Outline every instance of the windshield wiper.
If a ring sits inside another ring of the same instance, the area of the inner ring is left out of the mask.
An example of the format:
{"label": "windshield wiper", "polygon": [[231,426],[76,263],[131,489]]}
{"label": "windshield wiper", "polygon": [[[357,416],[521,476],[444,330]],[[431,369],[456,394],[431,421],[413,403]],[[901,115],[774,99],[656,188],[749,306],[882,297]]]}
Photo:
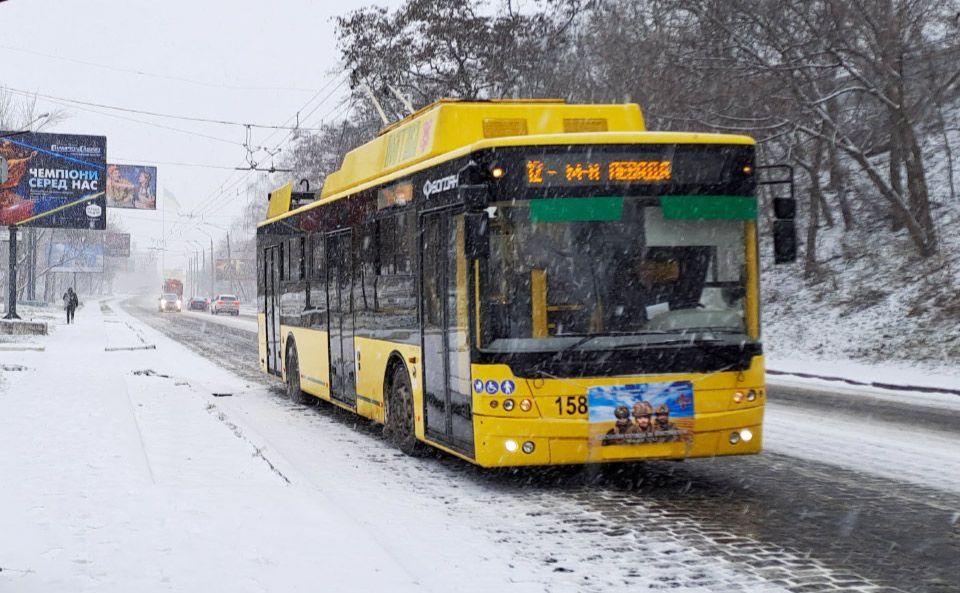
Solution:
{"label": "windshield wiper", "polygon": [[684,344],[692,346],[697,349],[702,353],[716,356],[729,365],[730,368],[737,366],[741,363],[741,358],[727,353],[723,350],[710,346],[719,344],[726,345],[730,345],[729,343],[722,340],[715,339],[695,338],[691,340],[679,340],[672,343],[677,344]]}
{"label": "windshield wiper", "polygon": [[[562,353],[577,349],[593,339],[602,338],[632,336],[655,335],[663,335],[669,333],[661,330],[648,330],[650,331],[634,332],[611,333],[595,334],[585,336],[575,343],[558,351],[558,353]],[[611,349],[616,349],[620,347],[614,347]]]}

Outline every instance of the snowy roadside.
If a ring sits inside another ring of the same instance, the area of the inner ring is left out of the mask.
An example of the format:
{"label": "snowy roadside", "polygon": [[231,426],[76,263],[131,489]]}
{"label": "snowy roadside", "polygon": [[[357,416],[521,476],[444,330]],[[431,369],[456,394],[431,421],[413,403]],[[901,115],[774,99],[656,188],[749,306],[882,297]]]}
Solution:
{"label": "snowy roadside", "polygon": [[[793,360],[770,357],[767,361],[767,386],[771,393],[766,410],[764,428],[764,446],[766,450],[806,460],[829,464],[894,480],[952,493],[960,492],[960,439],[957,432],[946,432],[906,421],[891,421],[870,413],[872,404],[882,403],[895,404],[899,409],[920,408],[943,413],[960,411],[960,371],[945,368],[939,373],[890,365],[885,367],[842,360],[830,361]],[[804,396],[811,405],[797,406],[795,401],[777,401],[776,388],[788,388]],[[858,414],[840,413],[844,400],[859,399]]]}
{"label": "snowy roadside", "polygon": [[187,315],[199,318],[206,322],[212,323],[225,326],[250,332],[256,334],[258,330],[257,320],[255,314],[251,317],[246,316],[242,313],[238,316],[233,316],[213,315],[208,312],[184,311],[181,315]]}
{"label": "snowy roadside", "polygon": [[936,371],[900,366],[893,363],[882,366],[843,360],[828,361],[795,359],[768,356],[766,361],[767,367],[767,384],[771,387],[789,387],[803,389],[827,397],[860,397],[892,402],[909,401],[910,405],[951,410],[960,410],[960,369],[942,367]]}

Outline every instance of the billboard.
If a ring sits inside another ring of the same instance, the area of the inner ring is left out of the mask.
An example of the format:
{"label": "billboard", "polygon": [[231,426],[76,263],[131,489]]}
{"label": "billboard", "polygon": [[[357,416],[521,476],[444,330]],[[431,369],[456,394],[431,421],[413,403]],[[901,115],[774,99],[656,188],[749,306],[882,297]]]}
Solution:
{"label": "billboard", "polygon": [[121,208],[151,210],[156,210],[157,168],[152,166],[136,165],[107,164],[106,194],[107,206],[111,208]]}
{"label": "billboard", "polygon": [[236,259],[217,259],[215,266],[215,280],[227,280],[236,279],[240,277],[242,266],[242,260]]}
{"label": "billboard", "polygon": [[104,264],[104,252],[103,245],[94,243],[79,245],[71,243],[51,242],[48,247],[47,260],[50,272],[103,272]]}
{"label": "billboard", "polygon": [[106,232],[103,237],[104,251],[105,255],[111,257],[122,257],[126,258],[130,257],[130,234],[124,233]]}
{"label": "billboard", "polygon": [[0,184],[0,225],[15,225],[42,227],[104,230],[106,221],[105,177],[106,171],[106,137],[99,136],[35,133],[0,133],[0,154],[8,163],[8,179]]}

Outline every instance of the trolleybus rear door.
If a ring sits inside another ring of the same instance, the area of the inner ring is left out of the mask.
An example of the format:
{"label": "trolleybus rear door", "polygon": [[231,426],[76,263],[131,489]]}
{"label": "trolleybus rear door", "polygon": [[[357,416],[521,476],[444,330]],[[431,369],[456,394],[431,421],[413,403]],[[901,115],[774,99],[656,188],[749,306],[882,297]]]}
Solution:
{"label": "trolleybus rear door", "polygon": [[351,230],[328,236],[326,253],[328,274],[330,375],[331,397],[350,405],[356,405],[355,383],[356,377],[354,346],[354,323],[352,298],[353,260],[351,241]]}
{"label": "trolleybus rear door", "polygon": [[280,310],[279,306],[280,270],[281,260],[278,246],[274,246],[265,249],[263,261],[265,287],[264,285],[267,368],[268,372],[277,375],[281,375],[280,334]]}
{"label": "trolleybus rear door", "polygon": [[420,292],[423,359],[424,409],[427,437],[469,454],[473,453],[473,424],[468,337],[467,276],[464,252],[463,213],[447,210],[423,214],[421,228],[421,288]]}

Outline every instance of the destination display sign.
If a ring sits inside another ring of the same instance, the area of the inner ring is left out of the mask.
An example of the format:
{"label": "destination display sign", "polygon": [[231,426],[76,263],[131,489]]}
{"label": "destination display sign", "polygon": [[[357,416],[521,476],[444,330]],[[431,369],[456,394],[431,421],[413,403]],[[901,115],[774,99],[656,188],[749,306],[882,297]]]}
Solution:
{"label": "destination display sign", "polygon": [[729,155],[719,150],[703,151],[677,150],[672,146],[661,152],[575,152],[532,156],[525,159],[525,180],[528,187],[596,186],[630,184],[695,183],[701,184],[720,183],[729,172]]}

